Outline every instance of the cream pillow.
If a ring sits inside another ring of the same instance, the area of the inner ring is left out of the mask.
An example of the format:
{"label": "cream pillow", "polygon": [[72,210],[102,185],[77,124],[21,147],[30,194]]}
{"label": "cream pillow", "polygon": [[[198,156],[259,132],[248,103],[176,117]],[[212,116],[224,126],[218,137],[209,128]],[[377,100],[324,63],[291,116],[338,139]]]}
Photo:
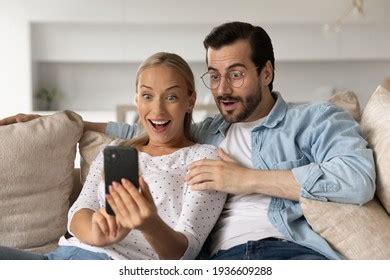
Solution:
{"label": "cream pillow", "polygon": [[360,104],[358,98],[354,92],[350,91],[344,91],[334,94],[327,100],[331,103],[340,107],[341,107],[351,114],[354,119],[358,122],[360,122],[361,118],[361,113]]}
{"label": "cream pillow", "polygon": [[343,255],[348,259],[390,259],[390,219],[380,203],[376,198],[372,200],[363,206],[319,201],[301,198],[301,206],[308,223],[312,226],[313,230],[325,238],[332,247]]}
{"label": "cream pillow", "polygon": [[390,213],[390,92],[383,87],[379,86],[369,100],[363,113],[362,118],[361,125],[365,136],[370,145],[373,150],[376,163],[376,168],[377,176],[376,185],[377,187],[376,194],[388,213]]}
{"label": "cream pillow", "polygon": [[1,152],[0,169],[0,245],[26,249],[34,248],[38,250],[43,247],[56,242],[66,232],[67,213],[69,205],[69,198],[72,188],[73,179],[72,174],[77,143],[83,132],[83,123],[81,117],[73,112],[67,111],[43,117],[24,123],[19,123],[0,127],[0,148]]}
{"label": "cream pillow", "polygon": [[86,131],[80,141],[79,146],[80,153],[81,157],[80,167],[81,171],[81,183],[84,184],[88,174],[90,166],[92,162],[96,157],[101,150],[108,144],[114,140],[105,134],[91,131]]}

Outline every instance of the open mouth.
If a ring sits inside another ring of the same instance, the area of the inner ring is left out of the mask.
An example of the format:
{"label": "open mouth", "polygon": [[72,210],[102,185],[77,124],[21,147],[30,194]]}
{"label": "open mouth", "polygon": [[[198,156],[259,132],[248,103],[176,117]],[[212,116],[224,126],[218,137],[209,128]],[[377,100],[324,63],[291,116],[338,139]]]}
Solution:
{"label": "open mouth", "polygon": [[149,118],[149,121],[155,130],[159,132],[163,131],[168,126],[171,121],[169,120],[150,120]]}
{"label": "open mouth", "polygon": [[221,101],[224,105],[228,106],[233,104],[237,102],[238,101],[233,100],[235,101],[231,100],[227,100],[225,101]]}
{"label": "open mouth", "polygon": [[227,100],[220,100],[220,104],[221,104],[223,109],[227,111],[231,111],[235,109],[238,105],[239,101],[237,100],[229,99]]}

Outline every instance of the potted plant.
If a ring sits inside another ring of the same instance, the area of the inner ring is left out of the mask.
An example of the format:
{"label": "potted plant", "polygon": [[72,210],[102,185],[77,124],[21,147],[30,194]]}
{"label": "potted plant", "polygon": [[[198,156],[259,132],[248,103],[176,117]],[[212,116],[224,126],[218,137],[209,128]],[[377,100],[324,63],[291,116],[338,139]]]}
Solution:
{"label": "potted plant", "polygon": [[36,97],[39,101],[39,105],[38,103],[39,110],[48,111],[57,109],[56,108],[56,100],[57,102],[61,94],[55,88],[49,89],[45,88],[41,88],[36,94]]}

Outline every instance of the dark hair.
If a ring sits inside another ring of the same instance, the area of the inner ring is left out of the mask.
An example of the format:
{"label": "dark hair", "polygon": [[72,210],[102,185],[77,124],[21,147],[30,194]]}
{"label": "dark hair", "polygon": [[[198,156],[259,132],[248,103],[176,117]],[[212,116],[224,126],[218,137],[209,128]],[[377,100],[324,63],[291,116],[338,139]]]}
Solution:
{"label": "dark hair", "polygon": [[[271,62],[273,69],[273,77],[271,82],[268,86],[271,92],[273,87],[274,71],[275,67],[274,65],[275,61],[272,43],[270,38],[266,32],[262,27],[243,22],[239,22],[228,22],[214,28],[206,37],[203,42],[206,52],[209,47],[215,49],[219,49],[227,45],[234,43],[239,40],[248,40],[252,51],[251,55],[251,59],[256,66],[259,67],[258,71],[260,71],[265,65],[268,60]],[[206,63],[208,63],[207,56],[207,52],[206,55]]]}

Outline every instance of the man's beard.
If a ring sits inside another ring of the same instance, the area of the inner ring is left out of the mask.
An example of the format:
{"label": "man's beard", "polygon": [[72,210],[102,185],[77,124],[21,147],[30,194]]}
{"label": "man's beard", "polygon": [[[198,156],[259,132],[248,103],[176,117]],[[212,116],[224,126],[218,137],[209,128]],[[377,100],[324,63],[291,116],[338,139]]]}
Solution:
{"label": "man's beard", "polygon": [[[262,98],[262,89],[248,96],[244,99],[240,97],[235,97],[228,95],[219,96],[214,99],[220,112],[223,116],[226,122],[233,123],[246,121],[254,112],[261,102]],[[229,101],[240,102],[244,108],[237,112],[237,108],[233,113],[223,111],[220,105],[221,101]]]}

